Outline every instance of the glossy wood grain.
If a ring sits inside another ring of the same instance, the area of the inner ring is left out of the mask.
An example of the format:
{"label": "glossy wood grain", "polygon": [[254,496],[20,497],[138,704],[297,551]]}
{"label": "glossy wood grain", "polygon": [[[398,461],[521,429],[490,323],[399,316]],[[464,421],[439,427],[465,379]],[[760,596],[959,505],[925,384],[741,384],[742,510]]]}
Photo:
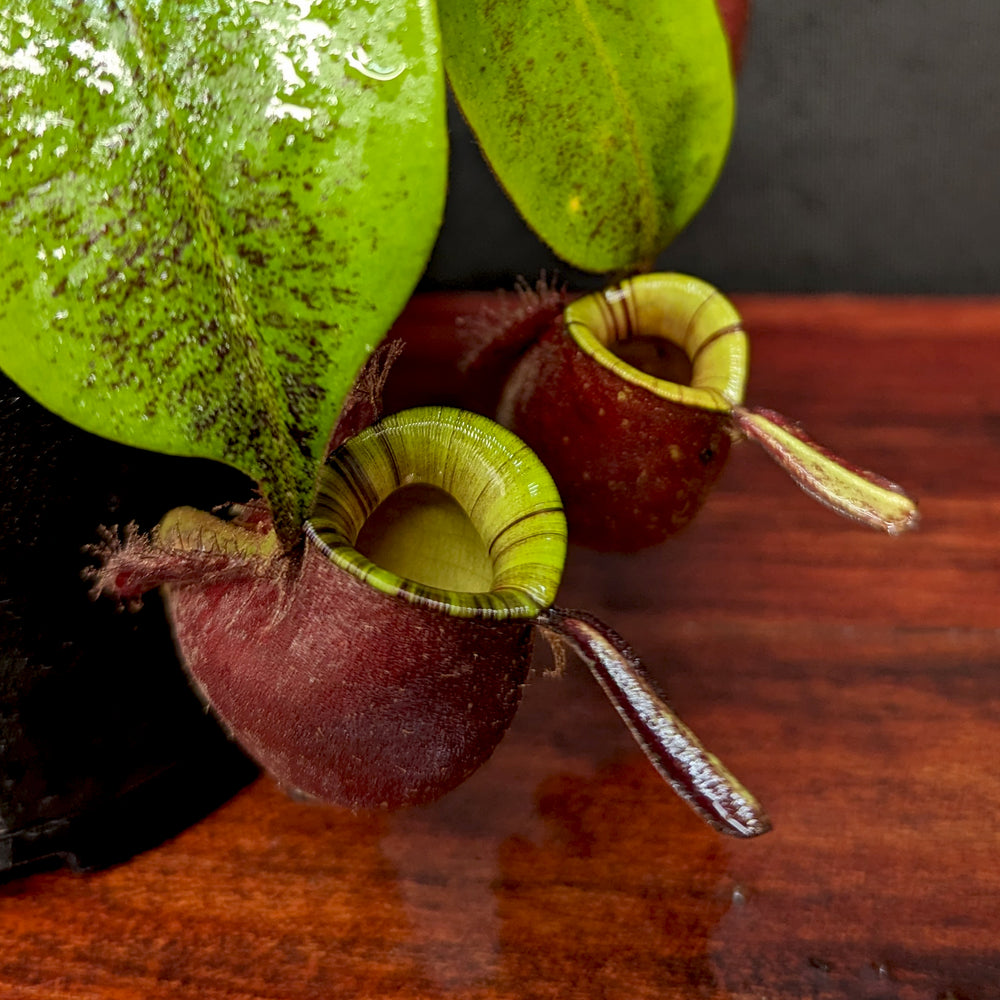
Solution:
{"label": "glossy wood grain", "polygon": [[[512,731],[483,771],[435,806],[395,815],[363,815],[291,802],[263,778],[196,827],[124,865],[90,875],[42,874],[0,886],[0,996],[6,998],[261,998],[594,998],[704,1000],[994,1000],[1000,996],[1000,539],[1000,302],[738,298],[753,344],[750,400],[799,418],[816,438],[904,484],[921,498],[922,528],[895,540],[847,525],[807,499],[756,448],[740,446],[696,525],[673,542],[633,557],[596,556],[572,549],[559,603],[593,610],[629,638],[690,724],[765,802],[776,828],[760,840],[738,843],[708,830],[660,783],[580,665],[570,662],[563,677],[544,676],[545,650]],[[454,375],[443,352],[457,313],[476,310],[482,297],[436,296],[415,301],[397,331],[410,342],[390,387],[397,402],[454,392]]]}

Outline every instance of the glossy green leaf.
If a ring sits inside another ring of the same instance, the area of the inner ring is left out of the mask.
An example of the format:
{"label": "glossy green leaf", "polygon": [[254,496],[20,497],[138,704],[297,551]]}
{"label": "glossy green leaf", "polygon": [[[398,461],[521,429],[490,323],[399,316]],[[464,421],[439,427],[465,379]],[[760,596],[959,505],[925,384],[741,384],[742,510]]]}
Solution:
{"label": "glossy green leaf", "polygon": [[439,0],[446,69],[458,100],[499,180],[528,222],[561,258],[578,267],[597,272],[639,269],[648,265],[700,208],[715,183],[728,149],[733,117],[733,85],[726,37],[713,0]]}
{"label": "glossy green leaf", "polygon": [[0,367],[43,404],[81,427],[128,444],[226,461],[259,480],[287,541],[304,520],[332,425],[356,371],[405,303],[427,260],[443,211],[447,150],[437,22],[431,0],[124,0],[12,0],[0,12],[0,228]]}

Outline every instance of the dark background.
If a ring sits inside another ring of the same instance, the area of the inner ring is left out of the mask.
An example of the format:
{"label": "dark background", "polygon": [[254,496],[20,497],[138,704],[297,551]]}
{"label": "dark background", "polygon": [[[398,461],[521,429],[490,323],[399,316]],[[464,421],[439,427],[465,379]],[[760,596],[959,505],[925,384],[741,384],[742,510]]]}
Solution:
{"label": "dark background", "polygon": [[[663,267],[692,272],[729,291],[844,291],[890,293],[996,293],[1000,289],[1000,5],[996,0],[886,0],[756,0],[745,48],[735,138],[723,177],[706,206],[659,262]],[[499,190],[460,117],[453,113],[451,186],[444,227],[425,279],[425,287],[495,287],[554,268],[573,283],[589,283],[555,259],[525,226]]]}

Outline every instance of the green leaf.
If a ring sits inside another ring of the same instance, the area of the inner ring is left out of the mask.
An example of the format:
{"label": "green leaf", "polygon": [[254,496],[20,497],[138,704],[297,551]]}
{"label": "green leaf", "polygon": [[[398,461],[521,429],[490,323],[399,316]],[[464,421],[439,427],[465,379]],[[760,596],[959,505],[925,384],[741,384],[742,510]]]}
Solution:
{"label": "green leaf", "polygon": [[43,404],[79,426],[127,444],[226,461],[259,480],[286,542],[292,539],[311,504],[315,474],[338,410],[359,367],[405,303],[429,256],[443,210],[447,152],[439,42],[432,0],[275,0],[121,0],[12,0],[0,12],[0,164],[0,367]]}
{"label": "green leaf", "polygon": [[459,103],[501,183],[527,221],[560,257],[579,268],[601,272],[647,267],[699,209],[715,183],[728,149],[733,117],[733,85],[726,37],[713,0],[439,0],[446,69]]}

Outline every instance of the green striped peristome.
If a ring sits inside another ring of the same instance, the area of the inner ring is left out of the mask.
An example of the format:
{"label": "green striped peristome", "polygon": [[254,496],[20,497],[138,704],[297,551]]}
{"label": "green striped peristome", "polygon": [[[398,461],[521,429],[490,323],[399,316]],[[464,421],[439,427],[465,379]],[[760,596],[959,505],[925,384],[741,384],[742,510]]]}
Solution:
{"label": "green striped peristome", "polygon": [[[675,273],[642,274],[572,302],[563,312],[567,330],[580,349],[628,383],[641,387],[664,399],[700,409],[727,413],[742,403],[748,374],[749,348],[740,315],[730,301],[712,286],[695,277]],[[682,350],[691,363],[692,375],[689,385],[665,381],[628,364],[614,353],[614,344],[639,336],[663,338]]]}
{"label": "green striped peristome", "polygon": [[321,471],[315,505],[305,530],[335,564],[384,593],[465,618],[531,619],[552,604],[560,581],[566,550],[566,524],[560,497],[544,465],[518,437],[485,417],[446,407],[416,408],[386,417],[337,448]]}

